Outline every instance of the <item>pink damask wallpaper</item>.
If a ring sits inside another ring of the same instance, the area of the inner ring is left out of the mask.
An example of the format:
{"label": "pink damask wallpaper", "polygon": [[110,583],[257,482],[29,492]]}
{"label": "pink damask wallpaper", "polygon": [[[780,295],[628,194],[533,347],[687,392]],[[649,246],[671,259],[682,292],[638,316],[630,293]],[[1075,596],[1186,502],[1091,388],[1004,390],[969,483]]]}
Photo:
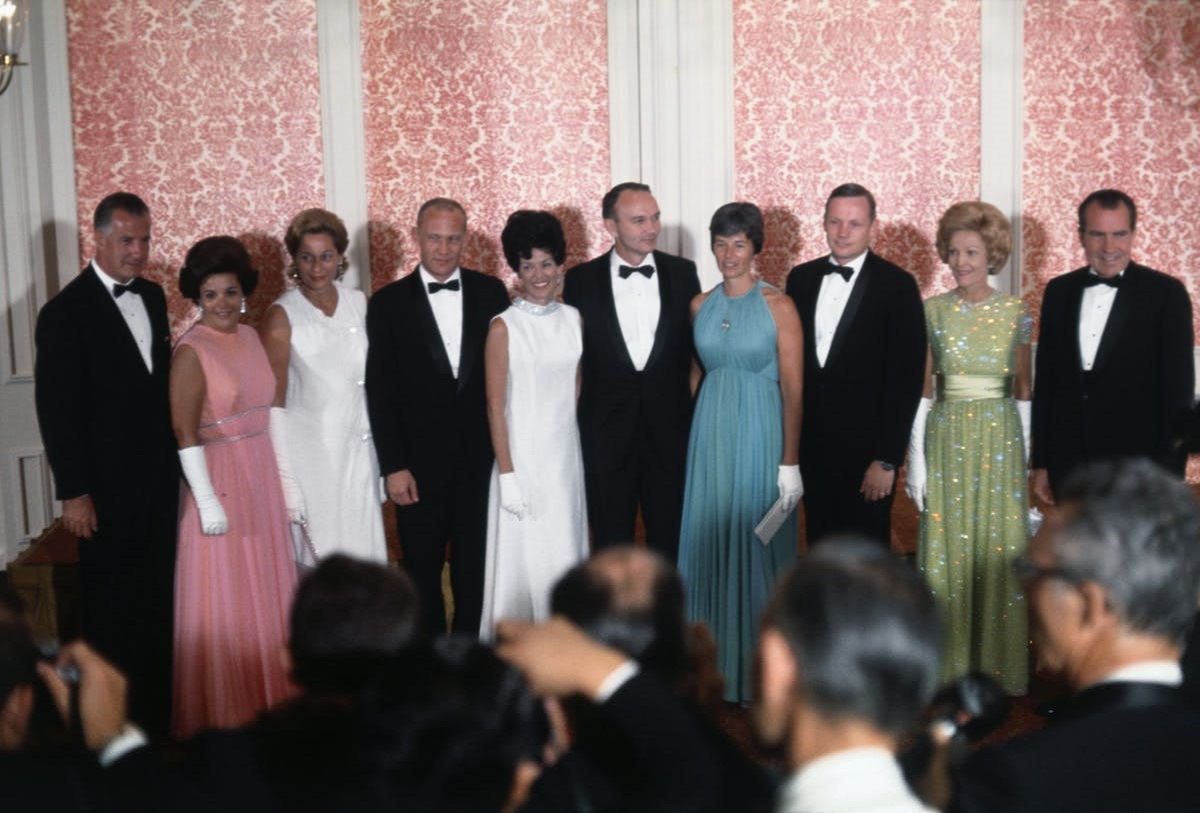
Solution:
{"label": "pink damask wallpaper", "polygon": [[1120,187],[1134,198],[1139,210],[1134,259],[1182,278],[1195,300],[1200,290],[1200,222],[1193,212],[1200,195],[1200,4],[1154,0],[1027,0],[1025,14],[1025,91],[1023,200],[1025,253],[1022,286],[1036,313],[1046,281],[1085,263],[1078,241],[1076,207],[1089,192],[1102,187]]}
{"label": "pink damask wallpaper", "polygon": [[607,246],[598,205],[609,184],[606,6],[604,0],[433,0],[420,3],[392,3],[385,0],[360,0],[372,290],[412,270],[419,258],[411,234],[419,204],[433,196],[455,197],[468,211],[470,233],[462,264],[509,279],[498,238],[508,214],[519,208],[548,208],[563,220],[568,242],[568,265],[590,257]]}
{"label": "pink damask wallpaper", "polygon": [[876,251],[915,273],[926,295],[950,286],[933,246],[937,220],[951,202],[978,197],[980,153],[979,122],[979,3],[975,0],[947,3],[942,0],[734,0],[734,83],[736,196],[762,206],[767,220],[766,246],[758,264],[767,279],[780,285],[791,265],[828,252],[821,224],[825,197],[839,183],[855,181],[871,189],[879,205]]}
{"label": "pink damask wallpaper", "polygon": [[283,232],[295,211],[324,202],[315,3],[292,0],[213,0],[187,4],[169,0],[67,0],[67,13],[81,256],[92,256],[91,214],[99,200],[114,190],[138,193],[150,205],[154,226],[150,277],[165,285],[177,334],[192,321],[194,306],[177,293],[176,273],[190,244],[210,234],[230,233],[244,240],[261,274],[259,289],[250,299],[252,320],[283,290]]}

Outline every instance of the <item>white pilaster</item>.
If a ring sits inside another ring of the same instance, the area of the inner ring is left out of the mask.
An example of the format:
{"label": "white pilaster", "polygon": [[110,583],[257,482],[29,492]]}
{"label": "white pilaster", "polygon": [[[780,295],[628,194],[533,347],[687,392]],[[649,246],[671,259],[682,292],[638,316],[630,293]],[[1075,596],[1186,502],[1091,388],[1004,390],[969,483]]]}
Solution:
{"label": "white pilaster", "polygon": [[1023,24],[1024,0],[981,0],[981,66],[980,89],[981,135],[980,198],[1001,209],[1012,220],[1013,242],[1011,258],[1007,266],[996,278],[997,287],[1012,293],[1019,293],[1022,250],[1021,227],[1023,148]]}

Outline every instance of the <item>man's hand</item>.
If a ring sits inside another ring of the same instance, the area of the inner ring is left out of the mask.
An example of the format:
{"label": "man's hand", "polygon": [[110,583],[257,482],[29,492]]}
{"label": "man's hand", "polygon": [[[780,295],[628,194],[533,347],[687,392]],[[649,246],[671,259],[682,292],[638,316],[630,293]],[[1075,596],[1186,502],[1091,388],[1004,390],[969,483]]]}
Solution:
{"label": "man's hand", "polygon": [[419,499],[416,481],[409,469],[402,469],[388,475],[386,479],[386,489],[388,498],[398,505],[405,506],[415,504]]}
{"label": "man's hand", "polygon": [[93,502],[90,495],[85,494],[78,497],[66,499],[63,503],[62,524],[69,532],[81,538],[90,539],[92,535],[98,528],[97,516]]}
{"label": "man's hand", "polygon": [[56,666],[75,666],[79,671],[79,711],[86,746],[93,751],[99,751],[122,730],[126,722],[126,700],[127,682],[123,674],[80,640],[66,646],[61,650],[56,665],[40,662],[37,669],[64,721],[70,720],[70,689],[56,670]]}
{"label": "man's hand", "polygon": [[890,494],[894,486],[896,474],[894,469],[890,470],[885,469],[881,461],[873,461],[866,470],[860,489],[866,501],[873,502],[884,498]]}
{"label": "man's hand", "polygon": [[1037,468],[1032,470],[1031,475],[1031,491],[1035,497],[1044,503],[1053,506],[1055,502],[1048,478],[1048,471],[1044,468]]}
{"label": "man's hand", "polygon": [[536,695],[560,696],[579,693],[595,700],[605,679],[629,658],[621,653],[594,641],[565,619],[557,616],[542,624],[503,620],[497,624],[497,654],[523,673]]}

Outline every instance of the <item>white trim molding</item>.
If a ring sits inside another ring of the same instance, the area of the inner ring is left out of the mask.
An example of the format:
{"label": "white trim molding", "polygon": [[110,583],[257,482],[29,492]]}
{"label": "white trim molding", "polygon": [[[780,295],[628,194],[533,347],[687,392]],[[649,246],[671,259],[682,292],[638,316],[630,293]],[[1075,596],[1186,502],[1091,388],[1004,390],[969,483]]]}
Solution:
{"label": "white trim molding", "polygon": [[362,84],[360,18],[357,0],[316,0],[324,177],[327,208],[341,217],[350,235],[348,254],[349,266],[342,284],[354,288],[369,286],[368,208]]}
{"label": "white trim molding", "polygon": [[608,0],[610,163],[613,183],[637,179],[651,185],[664,214],[665,225],[658,244],[661,249],[696,259],[706,286],[719,278],[708,250],[707,225],[713,210],[733,197],[733,111],[732,0]]}
{"label": "white trim molding", "polygon": [[980,105],[981,126],[980,147],[980,198],[999,207],[1011,219],[1013,244],[1008,267],[996,277],[997,287],[1014,294],[1020,292],[1022,245],[1023,100],[1023,30],[1024,0],[982,0],[980,36],[981,44]]}

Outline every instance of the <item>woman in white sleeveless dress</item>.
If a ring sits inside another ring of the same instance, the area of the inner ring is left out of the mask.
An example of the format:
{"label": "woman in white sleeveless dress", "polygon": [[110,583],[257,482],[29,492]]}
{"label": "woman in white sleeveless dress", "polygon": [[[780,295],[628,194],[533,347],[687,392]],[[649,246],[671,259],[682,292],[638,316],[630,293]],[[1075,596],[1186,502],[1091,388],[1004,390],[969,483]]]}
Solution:
{"label": "woman in white sleeveless dress", "polygon": [[386,562],[387,552],[382,520],[379,472],[366,409],[364,382],[367,341],[365,326],[366,299],[362,292],[335,284],[344,272],[348,236],[342,220],[322,208],[301,211],[289,225],[284,241],[293,260],[289,275],[298,283],[272,304],[260,330],[277,383],[270,424],[299,564],[312,566],[316,559],[339,551],[362,559]]}
{"label": "woman in white sleeveless dress", "polygon": [[496,621],[505,618],[544,620],[548,615],[550,590],[560,576],[587,555],[587,528],[582,459],[576,414],[582,335],[579,311],[557,301],[564,272],[565,240],[560,222],[549,212],[521,210],[510,216],[501,237],[505,258],[519,277],[522,295],[492,321],[485,348],[488,416],[495,456],[488,510],[487,551],[481,637],[491,639]]}

